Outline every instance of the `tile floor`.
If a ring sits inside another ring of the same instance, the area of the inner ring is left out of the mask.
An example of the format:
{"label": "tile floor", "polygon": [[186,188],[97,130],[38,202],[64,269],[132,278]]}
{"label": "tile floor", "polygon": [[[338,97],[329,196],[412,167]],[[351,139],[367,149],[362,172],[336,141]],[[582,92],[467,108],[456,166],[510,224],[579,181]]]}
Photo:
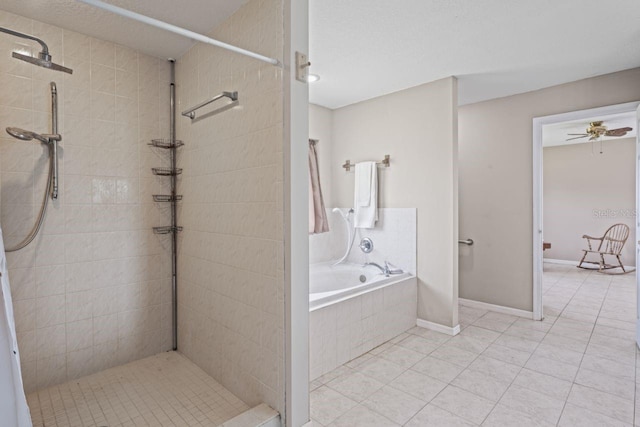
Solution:
{"label": "tile floor", "polygon": [[557,426],[640,426],[640,413],[635,410],[636,401],[636,364],[640,363],[635,344],[636,295],[634,274],[611,276],[577,269],[572,266],[546,264],[544,278],[545,321],[539,322],[460,306],[461,333],[454,338],[421,328],[414,328],[311,383],[311,415],[315,426],[410,426]]}
{"label": "tile floor", "polygon": [[72,427],[106,426],[110,427],[141,426],[217,426],[247,410],[248,406],[190,361],[178,353],[168,352],[143,359],[30,394],[28,399],[34,427]]}

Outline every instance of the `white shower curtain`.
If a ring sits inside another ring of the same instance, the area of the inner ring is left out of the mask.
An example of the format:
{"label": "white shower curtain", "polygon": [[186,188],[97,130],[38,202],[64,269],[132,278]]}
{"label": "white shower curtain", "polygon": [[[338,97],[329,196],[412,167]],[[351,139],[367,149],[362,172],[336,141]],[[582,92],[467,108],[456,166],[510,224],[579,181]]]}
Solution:
{"label": "white shower curtain", "polygon": [[0,229],[0,279],[1,283],[0,304],[0,414],[2,425],[9,427],[32,427],[32,424],[21,377],[20,360],[16,337],[14,315],[7,268],[6,257],[2,236],[2,232]]}

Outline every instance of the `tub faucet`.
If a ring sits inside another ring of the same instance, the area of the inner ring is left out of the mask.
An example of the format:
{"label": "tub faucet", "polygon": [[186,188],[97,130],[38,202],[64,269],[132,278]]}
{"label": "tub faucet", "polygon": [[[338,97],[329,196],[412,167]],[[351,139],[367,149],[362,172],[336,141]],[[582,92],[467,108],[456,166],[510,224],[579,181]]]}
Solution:
{"label": "tub faucet", "polygon": [[388,263],[385,260],[385,266],[383,267],[380,265],[376,263],[372,262],[368,262],[364,264],[364,267],[371,266],[378,268],[386,277],[389,277],[391,273]]}
{"label": "tub faucet", "polygon": [[393,274],[402,274],[404,270],[397,268],[390,268],[388,261],[384,261],[384,267],[378,264],[373,262],[369,262],[365,263],[363,267],[372,266],[377,268],[387,277],[388,277]]}

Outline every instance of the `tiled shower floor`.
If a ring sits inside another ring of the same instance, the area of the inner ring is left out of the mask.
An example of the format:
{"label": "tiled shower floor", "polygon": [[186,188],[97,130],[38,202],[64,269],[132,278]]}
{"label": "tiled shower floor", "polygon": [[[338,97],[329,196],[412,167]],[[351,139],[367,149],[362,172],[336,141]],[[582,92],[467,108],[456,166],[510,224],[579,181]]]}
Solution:
{"label": "tiled shower floor", "polygon": [[185,357],[175,352],[167,352],[143,359],[32,393],[27,397],[34,427],[75,427],[106,426],[110,427],[129,426],[216,426],[249,409],[248,406]]}

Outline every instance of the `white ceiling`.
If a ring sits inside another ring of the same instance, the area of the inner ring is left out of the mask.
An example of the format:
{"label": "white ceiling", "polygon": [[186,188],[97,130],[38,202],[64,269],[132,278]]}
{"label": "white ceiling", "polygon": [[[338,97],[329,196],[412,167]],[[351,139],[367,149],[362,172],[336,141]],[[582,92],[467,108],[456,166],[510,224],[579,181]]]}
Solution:
{"label": "white ceiling", "polygon": [[463,104],[520,93],[593,76],[640,66],[640,26],[640,1],[636,0],[514,0],[310,0],[310,50],[311,72],[321,76],[321,80],[310,86],[310,99],[314,103],[331,108],[336,108],[452,75],[459,77],[459,102]]}
{"label": "white ceiling", "polygon": [[590,142],[588,137],[576,140],[568,141],[565,140],[572,137],[567,134],[574,133],[585,133],[585,130],[589,127],[589,123],[593,121],[603,121],[603,125],[609,129],[613,129],[625,127],[631,127],[633,130],[629,132],[623,137],[602,137],[602,141],[615,140],[632,137],[635,138],[637,134],[636,115],[635,111],[630,112],[610,115],[596,116],[589,118],[543,126],[542,138],[544,147],[548,147],[586,143]]}
{"label": "white ceiling", "polygon": [[[311,102],[331,108],[336,108],[452,75],[459,77],[459,103],[464,104],[525,92],[562,83],[640,66],[639,38],[640,0],[613,0],[605,6],[601,0],[439,0],[310,0],[310,48],[311,72],[321,76],[321,80],[309,86]],[[1,0],[0,9],[135,48],[154,56],[179,58],[192,44],[191,40],[120,17],[73,0]],[[108,0],[108,2],[200,33],[208,33],[248,0]]]}
{"label": "white ceiling", "polygon": [[[0,9],[16,14],[137,49],[151,55],[164,58],[178,58],[194,44],[192,40],[121,17],[74,0],[0,0]],[[209,33],[249,0],[189,0],[185,1],[165,0],[107,0],[107,2],[148,16],[204,34]]]}

